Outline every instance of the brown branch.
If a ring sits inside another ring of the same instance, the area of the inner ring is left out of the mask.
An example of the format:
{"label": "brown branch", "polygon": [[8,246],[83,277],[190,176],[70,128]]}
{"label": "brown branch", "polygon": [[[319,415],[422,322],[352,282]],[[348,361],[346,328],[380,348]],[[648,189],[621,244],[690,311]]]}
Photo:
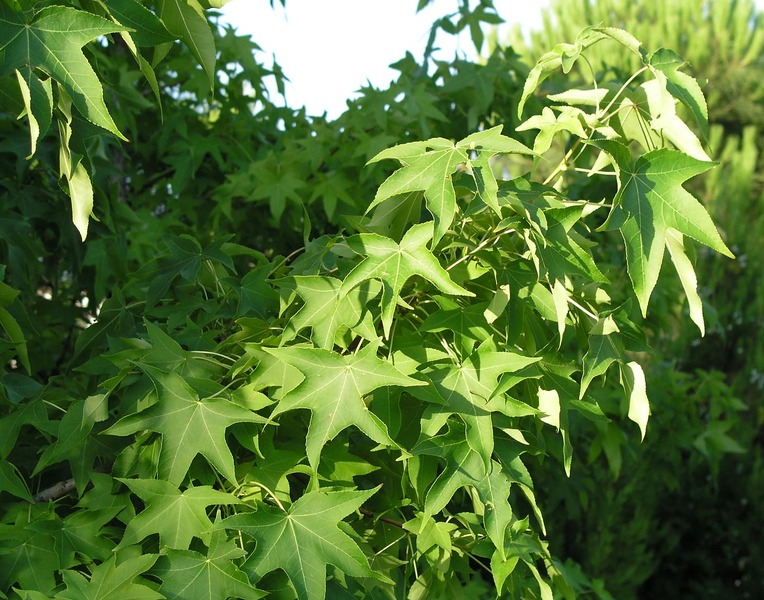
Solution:
{"label": "brown branch", "polygon": [[404,529],[403,523],[387,517],[382,516],[378,517],[373,513],[361,507],[359,510],[363,515],[386,523],[401,529]]}
{"label": "brown branch", "polygon": [[[54,501],[71,493],[76,489],[76,483],[74,477],[66,480],[60,481],[40,492],[33,497],[33,502],[36,503]],[[105,465],[94,468],[92,472],[101,473],[107,473],[111,470],[111,465]]]}

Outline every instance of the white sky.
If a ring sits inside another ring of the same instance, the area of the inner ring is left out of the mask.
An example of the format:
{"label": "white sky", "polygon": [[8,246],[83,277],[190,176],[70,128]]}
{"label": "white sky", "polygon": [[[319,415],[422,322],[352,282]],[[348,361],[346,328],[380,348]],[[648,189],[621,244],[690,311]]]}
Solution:
{"label": "white sky", "polygon": [[[269,56],[274,54],[291,83],[286,89],[288,105],[293,107],[306,106],[309,114],[314,115],[327,111],[329,118],[337,118],[346,108],[345,101],[368,80],[376,87],[385,88],[397,75],[388,65],[404,57],[407,49],[420,60],[427,41],[430,26],[435,19],[457,10],[459,0],[436,0],[421,13],[415,14],[417,0],[287,0],[285,11],[277,0],[272,10],[269,0],[230,0],[222,10],[224,20],[234,26],[241,33],[249,33]],[[542,11],[549,5],[549,0],[495,0],[495,5],[507,28],[520,24],[525,31],[540,28]],[[456,50],[474,58],[474,49],[467,35],[458,40],[441,32],[437,41],[443,50],[439,58],[452,59]],[[757,7],[764,10],[764,0],[755,0]],[[261,56],[267,67],[271,61]]]}
{"label": "white sky", "polygon": [[[407,50],[420,60],[426,45],[431,24],[437,18],[456,11],[459,0],[436,0],[419,14],[415,13],[417,0],[287,0],[285,11],[277,0],[272,10],[268,0],[230,0],[223,8],[223,19],[243,34],[251,34],[255,42],[269,55],[274,54],[291,83],[286,90],[288,104],[293,107],[306,106],[309,114],[321,114],[327,110],[329,118],[335,118],[345,110],[345,100],[369,80],[375,87],[385,88],[397,75],[388,65],[404,57]],[[533,28],[540,27],[542,9],[548,5],[548,0],[495,0],[495,6],[509,26],[518,23]],[[440,32],[436,45],[443,48],[440,58],[449,59],[458,51],[469,56],[475,56],[469,36],[458,39]]]}

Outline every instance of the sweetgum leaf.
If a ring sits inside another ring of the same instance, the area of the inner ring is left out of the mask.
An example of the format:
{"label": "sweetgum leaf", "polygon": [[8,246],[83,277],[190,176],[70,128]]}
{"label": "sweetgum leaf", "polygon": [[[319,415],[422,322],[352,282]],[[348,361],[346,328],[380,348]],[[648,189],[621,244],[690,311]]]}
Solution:
{"label": "sweetgum leaf", "polygon": [[734,257],[722,240],[705,208],[681,184],[692,176],[708,171],[715,163],[700,161],[681,152],[665,149],[648,152],[633,161],[626,146],[614,141],[597,141],[592,143],[608,152],[614,158],[619,171],[620,187],[614,199],[613,208],[605,226],[619,228],[625,241],[628,271],[643,314],[646,315],[649,298],[658,278],[665,250],[667,230],[671,228],[729,257]]}
{"label": "sweetgum leaf", "polygon": [[483,459],[486,469],[489,465],[494,446],[492,412],[499,412],[511,417],[517,416],[515,407],[502,396],[493,396],[498,384],[497,379],[504,373],[519,371],[541,359],[539,358],[527,357],[511,352],[495,352],[482,345],[463,363],[436,367],[430,376],[440,397],[444,400],[444,405],[434,405],[428,409],[428,414],[437,414],[444,416],[457,413],[466,424],[466,437],[468,445]]}
{"label": "sweetgum leaf", "polygon": [[78,571],[71,570],[63,571],[62,576],[67,589],[55,596],[62,600],[111,600],[115,598],[121,598],[135,600],[160,600],[165,596],[147,586],[141,579],[140,575],[148,570],[157,560],[157,556],[149,554],[128,559],[116,564],[116,555],[94,568],[89,581]]}
{"label": "sweetgum leaf", "polygon": [[159,461],[159,475],[174,485],[180,485],[196,454],[202,454],[228,481],[236,482],[232,455],[226,440],[226,431],[229,426],[240,422],[263,423],[265,419],[223,397],[200,399],[199,395],[176,373],[166,373],[148,365],[140,365],[141,369],[151,378],[159,396],[159,401],[143,411],[122,418],[105,432],[110,435],[124,436],[148,429],[162,434],[162,448]]}
{"label": "sweetgum leaf", "polygon": [[433,236],[433,226],[431,222],[416,225],[410,228],[399,244],[389,238],[375,234],[359,234],[348,239],[347,244],[354,252],[367,256],[346,277],[340,289],[342,294],[347,294],[354,288],[369,279],[380,279],[384,288],[381,301],[383,326],[385,337],[389,337],[395,308],[400,296],[400,292],[406,282],[414,275],[419,275],[445,293],[454,295],[473,296],[474,294],[453,282],[448,273],[440,264],[437,259],[426,246]]}
{"label": "sweetgum leaf", "polygon": [[311,338],[318,347],[329,349],[333,347],[336,332],[343,327],[358,329],[366,339],[372,339],[377,337],[373,327],[370,322],[365,322],[364,316],[368,314],[366,303],[380,292],[381,286],[378,281],[372,280],[358,286],[345,295],[339,293],[343,281],[327,276],[297,276],[285,281],[285,285],[293,286],[295,290],[303,300],[304,304],[288,323],[282,336],[282,342],[293,340],[302,328],[312,327]]}
{"label": "sweetgum leaf", "polygon": [[427,208],[433,215],[435,222],[434,243],[438,242],[449,229],[453,221],[456,210],[456,198],[451,176],[460,164],[467,161],[468,157],[466,151],[442,138],[436,138],[423,143],[406,144],[396,152],[396,147],[378,154],[371,162],[385,158],[397,158],[405,162],[405,166],[393,173],[379,188],[369,210],[381,202],[398,195],[423,190]]}
{"label": "sweetgum leaf", "polygon": [[239,499],[232,495],[206,486],[189,487],[182,492],[175,486],[164,480],[134,479],[117,479],[123,483],[144,501],[146,508],[130,521],[120,544],[121,547],[137,544],[149,535],[158,534],[160,546],[184,550],[189,548],[193,537],[199,537],[212,529],[212,524],[207,516],[207,507],[213,505],[224,505],[239,504]]}
{"label": "sweetgum leaf", "polygon": [[659,48],[648,57],[647,62],[653,68],[663,73],[668,81],[667,88],[670,93],[688,107],[699,126],[703,137],[708,135],[708,109],[704,95],[696,79],[678,69],[687,63],[677,54],[673,51],[665,48]]}
{"label": "sweetgum leaf", "polygon": [[257,547],[241,567],[253,581],[276,569],[283,569],[289,577],[300,600],[324,600],[326,593],[326,567],[330,563],[352,577],[363,577],[384,578],[369,567],[367,559],[354,541],[338,527],[339,522],[362,505],[377,489],[366,491],[310,492],[301,497],[285,511],[268,505],[260,506],[256,512],[238,514],[223,520],[218,526],[243,532],[256,540]]}
{"label": "sweetgum leaf", "polygon": [[[4,52],[1,75],[18,68],[38,69],[46,73],[62,85],[81,114],[90,121],[124,140],[104,103],[103,92],[99,79],[82,51],[83,46],[100,36],[126,30],[121,26],[90,13],[63,6],[50,6],[38,11],[29,21],[25,21],[25,14],[13,12],[5,3],[0,3],[0,46],[0,52]],[[40,113],[35,115],[39,120]]]}
{"label": "sweetgum leaf", "polygon": [[424,384],[404,374],[389,363],[374,355],[375,347],[371,344],[357,354],[342,356],[324,349],[293,347],[266,350],[281,361],[299,369],[306,379],[282,398],[272,413],[271,419],[289,410],[306,409],[311,411],[312,416],[306,437],[307,456],[311,467],[317,468],[323,446],[350,425],[354,425],[369,437],[380,444],[396,446],[383,422],[367,408],[363,398],[376,389],[387,386],[415,386]]}
{"label": "sweetgum leaf", "polygon": [[232,541],[225,540],[225,531],[217,530],[212,533],[210,547],[206,555],[190,550],[170,550],[159,558],[152,572],[161,578],[163,582],[160,591],[170,600],[222,600],[229,598],[252,600],[263,597],[265,593],[252,586],[247,577],[233,562],[246,553]]}

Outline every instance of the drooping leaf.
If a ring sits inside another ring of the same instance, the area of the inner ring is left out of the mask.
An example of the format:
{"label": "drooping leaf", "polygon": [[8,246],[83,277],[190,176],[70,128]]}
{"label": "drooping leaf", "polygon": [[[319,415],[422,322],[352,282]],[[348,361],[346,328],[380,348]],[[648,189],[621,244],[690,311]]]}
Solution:
{"label": "drooping leaf", "polygon": [[650,117],[649,126],[663,138],[669,141],[679,150],[701,161],[707,161],[711,160],[703,149],[701,144],[697,137],[676,113],[676,99],[669,91],[666,76],[659,71],[655,73],[655,79],[646,82],[641,86],[645,92]]}
{"label": "drooping leaf", "polygon": [[673,51],[665,48],[659,48],[648,57],[647,63],[652,67],[663,73],[667,80],[667,88],[670,93],[688,107],[699,126],[703,137],[708,135],[708,109],[704,95],[696,79],[678,69],[687,63],[677,54]]}
{"label": "drooping leaf", "polygon": [[312,414],[306,437],[306,447],[309,463],[315,469],[318,465],[322,446],[352,424],[379,444],[396,446],[395,442],[391,439],[383,422],[369,410],[364,401],[364,397],[376,389],[387,386],[415,386],[423,383],[403,374],[390,363],[379,358],[374,354],[375,346],[369,345],[363,351],[353,355],[343,356],[323,349],[294,347],[271,349],[266,350],[281,361],[299,369],[306,379],[281,399],[271,415],[272,419],[289,410],[300,409],[310,410]]}
{"label": "drooping leaf", "polygon": [[348,245],[354,252],[367,256],[346,277],[340,289],[342,294],[347,294],[354,288],[369,279],[379,279],[384,287],[381,301],[382,313],[382,320],[385,336],[389,337],[395,308],[399,300],[401,290],[408,279],[415,275],[419,275],[445,293],[454,295],[473,296],[471,292],[454,283],[426,245],[432,239],[433,223],[421,223],[410,228],[399,244],[389,238],[374,234],[359,234],[348,239]]}
{"label": "drooping leaf", "polygon": [[583,398],[589,385],[594,378],[605,373],[612,363],[624,357],[623,349],[618,337],[614,334],[619,333],[619,329],[612,316],[608,316],[598,321],[589,333],[589,348],[583,359],[583,370],[579,398]]}
{"label": "drooping leaf", "polygon": [[605,226],[620,228],[626,247],[628,271],[643,314],[647,313],[647,305],[660,271],[665,250],[667,230],[671,228],[729,257],[734,257],[722,240],[713,222],[703,206],[681,186],[684,181],[711,168],[713,163],[703,162],[675,150],[661,149],[644,154],[633,162],[626,147],[614,141],[592,142],[610,153],[616,162],[620,172],[620,187],[614,199],[614,206]]}
{"label": "drooping leaf", "polygon": [[262,505],[256,512],[239,514],[225,519],[217,526],[240,531],[256,540],[257,546],[241,567],[255,581],[275,569],[283,569],[287,574],[300,600],[324,600],[326,593],[326,568],[328,564],[334,565],[351,577],[382,578],[369,567],[366,557],[354,541],[338,527],[340,521],[363,504],[377,489],[360,492],[352,491],[327,492],[313,491],[302,496],[285,511],[269,505]]}
{"label": "drooping leaf", "polygon": [[49,6],[37,12],[26,22],[24,13],[16,13],[4,3],[0,4],[0,48],[4,53],[1,75],[19,68],[39,69],[52,77],[67,91],[78,111],[87,119],[124,140],[103,101],[103,91],[99,80],[82,51],[83,46],[100,36],[125,30],[125,28],[91,13],[64,6]]}
{"label": "drooping leaf", "polygon": [[216,79],[215,72],[216,52],[214,38],[202,7],[197,0],[160,0],[160,8],[159,15],[164,25],[170,33],[183,41],[203,68],[209,81],[211,89]]}
{"label": "drooping leaf", "polygon": [[466,439],[465,425],[457,421],[450,421],[447,432],[434,437],[421,440],[411,451],[415,454],[422,454],[440,457],[445,460],[445,467],[432,484],[427,492],[423,514],[429,517],[438,513],[447,505],[457,490],[467,485],[476,485],[486,477],[487,471],[483,457],[471,448]]}
{"label": "drooping leaf", "polygon": [[670,256],[679,277],[687,298],[689,306],[690,318],[698,327],[702,337],[705,333],[705,326],[703,312],[703,304],[697,290],[697,276],[694,268],[684,249],[684,243],[683,236],[678,232],[671,228],[667,228],[666,241]]}
{"label": "drooping leaf", "polygon": [[647,395],[645,375],[641,367],[638,363],[631,361],[622,368],[623,387],[629,394],[629,402],[628,417],[639,426],[642,440],[644,440],[647,425],[650,413],[650,407]]}
{"label": "drooping leaf", "polygon": [[144,430],[155,431],[162,434],[162,447],[159,463],[159,475],[174,485],[180,485],[196,454],[202,454],[228,481],[236,482],[232,455],[225,437],[227,428],[237,422],[262,423],[265,419],[223,397],[202,398],[176,373],[166,373],[148,365],[139,366],[151,378],[160,399],[146,410],[122,418],[105,432],[110,435],[125,436]]}
{"label": "drooping leaf", "polygon": [[117,479],[129,487],[144,503],[145,509],[128,522],[126,531],[120,543],[122,547],[138,543],[151,534],[158,534],[161,547],[184,550],[188,549],[194,537],[199,537],[213,528],[207,514],[207,507],[213,505],[230,505],[239,503],[238,498],[230,494],[205,486],[190,487],[181,492],[177,487],[165,480],[131,479]]}

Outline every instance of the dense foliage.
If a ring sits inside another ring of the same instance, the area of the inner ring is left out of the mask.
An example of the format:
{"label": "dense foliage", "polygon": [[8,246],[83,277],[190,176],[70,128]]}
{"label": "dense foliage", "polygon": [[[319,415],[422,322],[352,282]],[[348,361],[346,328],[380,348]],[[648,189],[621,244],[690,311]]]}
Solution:
{"label": "dense foliage", "polygon": [[[618,469],[608,476],[596,461],[581,466],[571,479],[555,486],[549,509],[552,547],[563,547],[590,575],[603,576],[615,597],[725,597],[731,595],[754,598],[762,594],[761,558],[764,546],[749,524],[761,517],[762,497],[760,479],[764,356],[761,343],[764,307],[761,266],[764,256],[759,234],[763,227],[762,149],[761,74],[764,63],[764,21],[751,0],[725,0],[660,3],[637,0],[554,0],[544,18],[544,30],[530,34],[530,47],[513,35],[514,48],[529,56],[540,56],[550,44],[576,34],[582,27],[603,23],[628,28],[647,48],[662,45],[676,49],[689,61],[686,67],[703,85],[709,108],[708,144],[720,166],[688,183],[688,188],[700,198],[740,259],[734,262],[701,250],[695,263],[701,300],[710,320],[705,338],[698,339],[695,331],[682,326],[675,299],[681,283],[665,277],[654,303],[661,316],[653,329],[648,321],[648,339],[657,359],[645,364],[655,412],[674,416],[655,423],[645,443],[621,455]],[[587,56],[594,70],[612,69],[626,73],[637,66],[630,52],[614,52],[602,45]],[[588,67],[579,62],[568,75],[581,86],[590,77]],[[548,94],[571,82],[551,78],[545,82]],[[671,315],[678,325],[667,327],[664,318]],[[620,544],[621,534],[632,540],[629,545]],[[586,514],[587,528],[579,527],[582,514]],[[550,510],[564,501],[565,510]]]}
{"label": "dense foliage", "polygon": [[[732,256],[703,205],[682,185],[714,166],[691,126],[704,133],[709,118],[701,89],[671,49],[646,49],[622,28],[587,28],[553,48],[530,71],[511,50],[497,50],[482,64],[407,56],[397,63],[400,79],[387,90],[366,89],[335,123],[271,103],[264,81],[284,82],[279,66],[258,63],[254,41],[209,26],[213,2],[186,0],[39,3],[0,1],[2,197],[0,312],[3,371],[0,401],[0,594],[20,598],[428,597],[570,597],[584,592],[607,598],[606,584],[587,575],[554,540],[555,489],[577,479],[577,464],[604,454],[613,471],[648,432],[647,333],[661,325],[664,257],[669,255],[695,326],[704,332],[704,313],[691,258],[695,244]],[[633,72],[591,71],[585,83],[560,88],[542,104],[533,92],[604,46],[630,53],[638,63]],[[480,24],[498,22],[490,0],[436,21],[432,34],[469,29],[480,44]],[[672,427],[669,411],[649,422],[660,431]],[[676,377],[675,388],[690,394],[695,383]],[[722,399],[718,411],[735,411],[734,399]]]}

